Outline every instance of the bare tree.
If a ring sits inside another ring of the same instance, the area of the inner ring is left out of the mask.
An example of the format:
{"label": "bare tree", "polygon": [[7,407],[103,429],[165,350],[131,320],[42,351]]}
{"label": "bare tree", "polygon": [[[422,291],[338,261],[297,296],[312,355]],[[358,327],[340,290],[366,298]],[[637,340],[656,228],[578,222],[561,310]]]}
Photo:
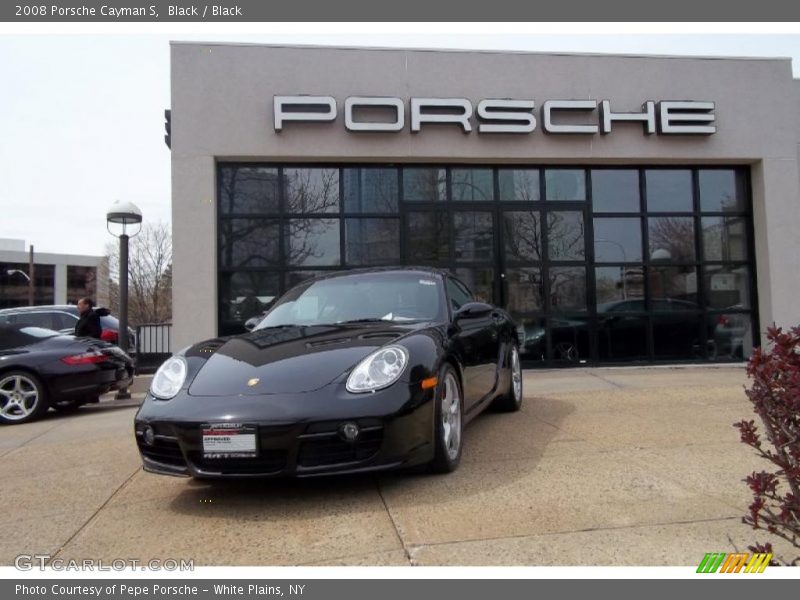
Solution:
{"label": "bare tree", "polygon": [[446,173],[444,169],[432,168],[406,168],[404,171],[404,196],[407,201],[443,201],[446,197]]}
{"label": "bare tree", "polygon": [[516,259],[537,261],[542,260],[542,245],[540,211],[515,211],[506,213],[504,219],[506,252]]}
{"label": "bare tree", "polygon": [[407,227],[408,231],[408,250],[413,259],[414,263],[425,264],[435,264],[447,259],[449,248],[448,223],[447,213],[443,211],[417,211],[408,213]]}
{"label": "bare tree", "polygon": [[285,211],[292,214],[299,213],[339,213],[339,173],[337,169],[305,169],[284,169],[285,200],[286,204]]}
{"label": "bare tree", "polygon": [[585,255],[585,237],[583,217],[582,213],[575,211],[548,212],[548,244],[549,258],[559,260],[582,260]]}
{"label": "bare tree", "polygon": [[[164,322],[171,320],[172,262],[172,249],[171,232],[168,225],[162,222],[144,224],[141,231],[137,236],[130,238],[129,257],[129,323],[133,326],[145,323]],[[119,311],[119,250],[117,242],[110,242],[105,246],[109,264],[111,311],[117,315]]]}
{"label": "bare tree", "polygon": [[[326,261],[326,235],[328,244],[335,241],[335,247],[338,251],[338,228],[331,219],[320,218],[323,214],[339,212],[339,171],[335,169],[309,168],[284,168],[281,180],[277,168],[227,167],[222,175],[220,207],[225,218],[221,221],[221,257],[224,265],[239,267],[277,264],[280,256],[279,239],[279,221],[275,218],[279,212],[279,188],[283,186],[284,204],[283,212],[297,216],[286,222],[284,250],[286,265],[335,264],[333,257]],[[307,217],[299,215],[318,215]]]}

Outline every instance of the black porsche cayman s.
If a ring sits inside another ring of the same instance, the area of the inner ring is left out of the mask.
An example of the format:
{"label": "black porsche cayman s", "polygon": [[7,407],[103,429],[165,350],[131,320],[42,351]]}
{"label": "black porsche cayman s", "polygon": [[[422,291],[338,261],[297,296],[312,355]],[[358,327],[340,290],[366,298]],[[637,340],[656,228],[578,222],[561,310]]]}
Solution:
{"label": "black porsche cayman s", "polygon": [[522,400],[522,381],[516,325],[505,311],[475,300],[466,286],[447,272],[424,268],[384,268],[337,273],[305,281],[282,296],[252,333],[200,342],[174,355],[161,366],[135,419],[135,437],[147,472],[198,477],[301,476],[372,471],[428,464],[433,471],[446,472],[456,469],[462,454],[464,425],[491,404],[503,411],[519,410]]}
{"label": "black porsche cayman s", "polygon": [[131,385],[134,373],[134,364],[131,358],[120,349],[112,344],[101,340],[64,335],[52,330],[26,325],[12,325],[0,324],[0,424],[23,424],[41,417],[50,408],[60,411],[70,411],[106,392]]}

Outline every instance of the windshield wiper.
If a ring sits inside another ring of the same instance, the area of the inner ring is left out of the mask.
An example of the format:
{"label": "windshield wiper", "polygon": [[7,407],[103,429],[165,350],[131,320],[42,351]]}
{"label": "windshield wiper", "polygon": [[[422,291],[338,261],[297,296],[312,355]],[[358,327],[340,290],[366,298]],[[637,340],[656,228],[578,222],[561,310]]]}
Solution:
{"label": "windshield wiper", "polygon": [[247,333],[252,333],[258,331],[264,331],[270,329],[292,328],[295,327],[303,327],[303,325],[295,324],[283,324],[279,325],[269,325],[262,328],[257,327]]}
{"label": "windshield wiper", "polygon": [[336,326],[344,324],[369,323],[376,322],[388,322],[387,320],[379,318],[362,318],[358,319],[353,319],[333,322],[326,325],[332,326]]}
{"label": "windshield wiper", "polygon": [[376,323],[380,322],[385,323],[406,323],[414,321],[419,321],[419,319],[393,318],[388,319],[386,318],[363,318],[361,319],[356,319],[341,321],[334,323],[337,325],[345,324],[366,323]]}

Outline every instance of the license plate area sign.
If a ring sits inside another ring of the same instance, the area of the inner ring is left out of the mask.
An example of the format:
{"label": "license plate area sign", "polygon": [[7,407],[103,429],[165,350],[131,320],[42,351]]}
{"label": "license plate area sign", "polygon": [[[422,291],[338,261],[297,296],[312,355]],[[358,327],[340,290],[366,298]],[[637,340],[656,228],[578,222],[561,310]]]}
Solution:
{"label": "license plate area sign", "polygon": [[235,423],[212,423],[202,425],[203,457],[208,459],[223,458],[245,458],[257,456],[256,429],[254,425]]}

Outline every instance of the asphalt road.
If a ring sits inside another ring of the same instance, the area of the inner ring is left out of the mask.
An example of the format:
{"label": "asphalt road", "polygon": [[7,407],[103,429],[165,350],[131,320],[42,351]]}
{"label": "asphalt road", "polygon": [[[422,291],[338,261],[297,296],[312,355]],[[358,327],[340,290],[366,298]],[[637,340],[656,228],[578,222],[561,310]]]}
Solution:
{"label": "asphalt road", "polygon": [[[467,428],[465,452],[459,470],[451,475],[399,474],[314,480],[210,483],[143,473],[131,428],[140,393],[128,402],[107,398],[68,417],[52,413],[41,422],[0,428],[0,504],[6,513],[0,544],[0,564],[11,565],[18,554],[44,554],[63,559],[194,559],[196,565],[697,565],[706,552],[730,552],[767,537],[740,523],[750,498],[742,477],[767,466],[739,441],[732,422],[753,416],[741,386],[747,381],[742,367],[706,368],[594,369],[525,372],[525,404],[520,414],[485,414]],[[135,391],[147,388],[143,379]]]}

